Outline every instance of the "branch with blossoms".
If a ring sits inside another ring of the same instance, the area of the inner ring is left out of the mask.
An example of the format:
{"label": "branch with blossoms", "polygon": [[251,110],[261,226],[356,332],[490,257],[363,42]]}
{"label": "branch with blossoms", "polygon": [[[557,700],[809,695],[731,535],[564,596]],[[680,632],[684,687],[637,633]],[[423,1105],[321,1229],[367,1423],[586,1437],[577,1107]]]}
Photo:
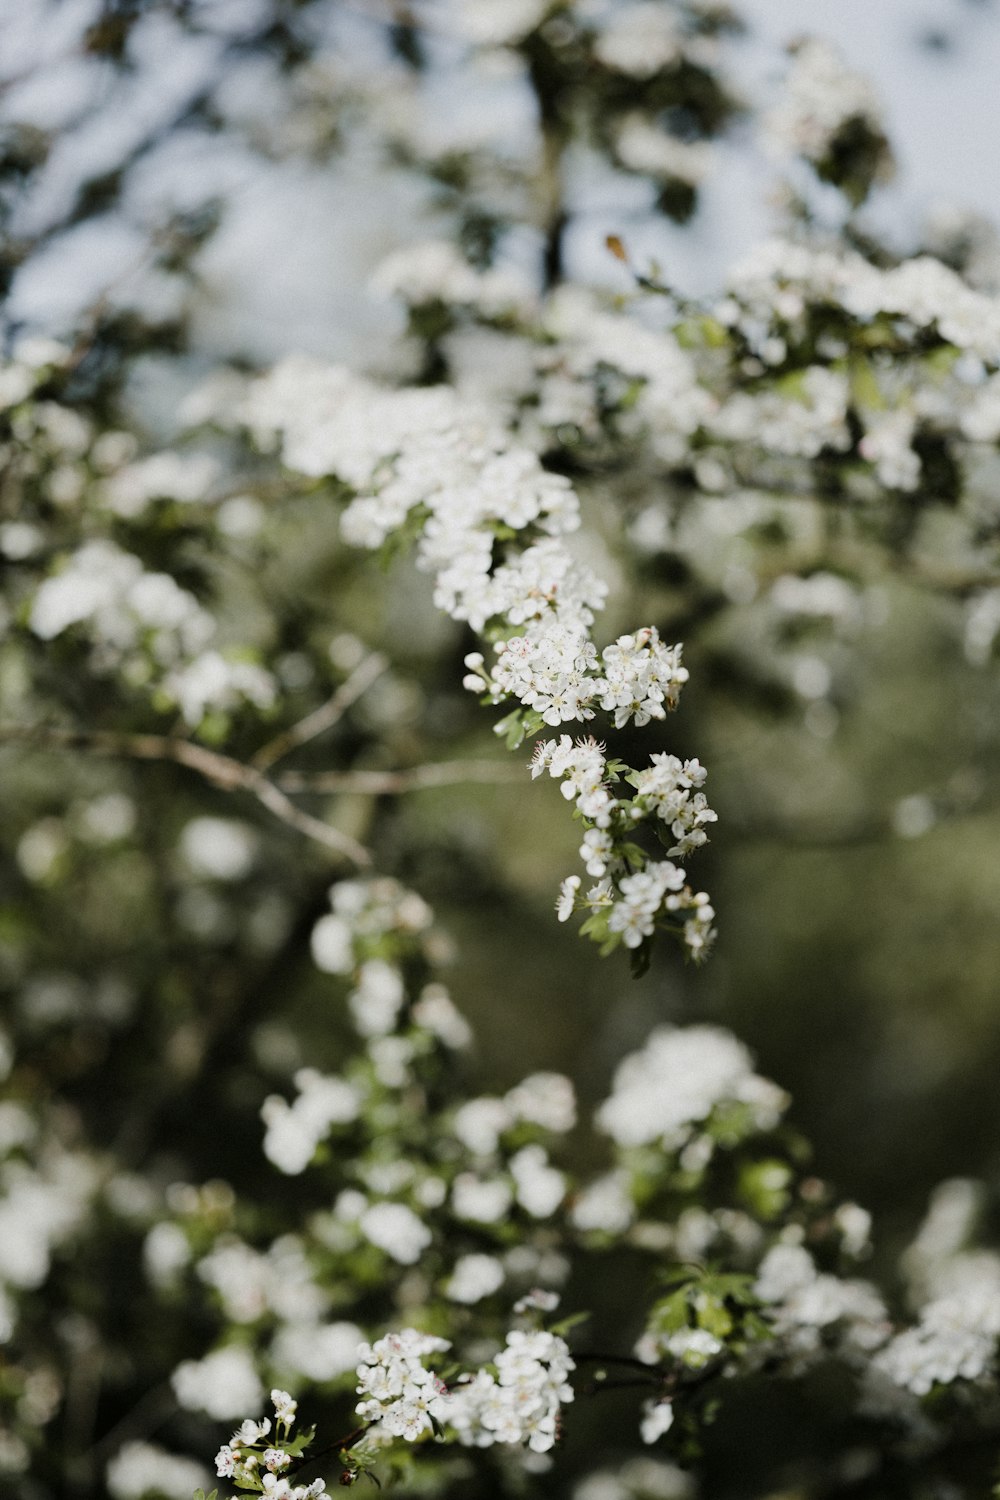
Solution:
{"label": "branch with blossoms", "polygon": [[[692,1394],[717,1376],[728,1361],[701,1355],[697,1339],[690,1340],[686,1358],[654,1366],[630,1357],[583,1354],[573,1358],[563,1334],[575,1320],[569,1319],[556,1331],[537,1326],[511,1329],[493,1360],[473,1372],[447,1370],[447,1380],[433,1368],[452,1347],[448,1340],[407,1327],[358,1348],[356,1413],[365,1420],[349,1434],[310,1456],[315,1428],[291,1436],[298,1404],[283,1390],[270,1392],[275,1412],[275,1433],[269,1420],[246,1419],[215,1456],[217,1476],[232,1479],[239,1489],[283,1500],[312,1500],[327,1493],[323,1478],[295,1486],[291,1476],[335,1450],[341,1463],[340,1485],[351,1485],[364,1474],[379,1482],[372,1469],[396,1441],[411,1445],[427,1441],[481,1449],[497,1445],[524,1448],[542,1455],[556,1446],[562,1435],[562,1408],[576,1399],[571,1378],[579,1362],[597,1365],[594,1378],[581,1389],[584,1396],[633,1386],[655,1391],[645,1404],[641,1427],[645,1442],[654,1442],[673,1426],[675,1397]],[[557,1296],[536,1291],[516,1304],[516,1313],[552,1311],[559,1302]],[[624,1365],[636,1373],[628,1380],[607,1381],[605,1365]]]}
{"label": "branch with blossoms", "polygon": [[[664,643],[653,625],[622,636],[599,652],[591,634],[608,586],[573,555],[566,538],[580,525],[579,500],[565,476],[547,471],[533,451],[519,444],[495,416],[444,387],[386,390],[348,371],[296,356],[253,383],[232,418],[246,427],[261,446],[279,449],[287,469],[312,479],[335,479],[352,493],[340,525],[346,541],[384,554],[415,542],[418,567],[434,575],[434,603],[452,619],[467,624],[494,652],[491,666],[481,651],[467,655],[464,686],[489,706],[514,705],[494,727],[512,751],[541,730],[572,724],[594,726],[606,717],[608,732],[661,720],[676,707],[687,674],[680,645]],[[567,735],[538,743],[531,773],[556,775],[585,829],[581,857],[597,883],[581,894],[579,876],[564,882],[559,899],[559,918],[586,913],[581,932],[607,952],[624,943],[641,973],[658,929],[676,935],[690,958],[704,958],[715,933],[709,895],[692,888],[680,863],[707,840],[706,825],[717,819],[700,789],[707,775],[700,763],[657,753],[645,769],[611,758],[593,737],[573,742]],[[672,858],[660,860],[636,841],[643,830],[652,831]],[[634,795],[614,795],[611,787],[632,786]]]}
{"label": "branch with blossoms", "polygon": [[[396,1326],[311,1322],[298,1330],[314,1351],[329,1337],[336,1359],[304,1376],[316,1388],[346,1376],[355,1386],[357,1427],[316,1450],[291,1447],[257,1420],[242,1425],[217,1455],[220,1476],[281,1500],[311,1500],[326,1493],[325,1480],[298,1481],[299,1472],[337,1453],[341,1484],[387,1478],[414,1462],[430,1470],[465,1450],[492,1450],[503,1463],[523,1450],[544,1455],[559,1446],[566,1405],[613,1390],[637,1392],[639,1436],[687,1463],[696,1461],[723,1389],[733,1379],[761,1374],[795,1378],[829,1363],[850,1372],[860,1413],[885,1425],[887,1445],[931,1432],[921,1398],[965,1400],[972,1383],[990,1380],[998,1330],[995,1292],[984,1302],[980,1277],[958,1296],[947,1280],[958,1266],[949,1258],[917,1323],[897,1328],[876,1287],[850,1273],[870,1252],[870,1216],[856,1204],[841,1202],[808,1168],[808,1146],[783,1119],[790,1101],[782,1089],[757,1073],[747,1048],[718,1026],[658,1027],[619,1066],[593,1124],[611,1145],[611,1170],[576,1186],[548,1160],[549,1141],[575,1123],[572,1088],[557,1075],[532,1075],[500,1098],[451,1096],[442,1109],[433,1099],[438,1064],[468,1042],[469,1031],[439,985],[427,982],[434,965],[430,909],[394,881],[341,881],[313,932],[312,951],[321,971],[352,978],[346,1005],[365,1046],[330,1076],[308,1067],[296,1073],[294,1101],[273,1094],[263,1105],[265,1155],[288,1176],[317,1164],[331,1210],[303,1232],[324,1281],[395,1286]],[[549,1324],[559,1294],[538,1286],[514,1303],[515,1327],[500,1289],[528,1273],[559,1282],[566,1271],[542,1262],[557,1247],[600,1255],[623,1248],[647,1259],[654,1291],[632,1351],[570,1350],[572,1318]],[[243,1298],[266,1261],[223,1233],[196,1269],[246,1323]],[[207,1359],[178,1367],[173,1385],[183,1406],[210,1411],[209,1386],[228,1360],[249,1369],[248,1345],[229,1336]],[[265,1326],[258,1356],[274,1379],[307,1365],[281,1349],[290,1327],[271,1340]],[[267,1273],[288,1277],[287,1249]],[[396,1154],[387,1162],[383,1146],[390,1129]],[[417,1314],[414,1284],[425,1287]]]}

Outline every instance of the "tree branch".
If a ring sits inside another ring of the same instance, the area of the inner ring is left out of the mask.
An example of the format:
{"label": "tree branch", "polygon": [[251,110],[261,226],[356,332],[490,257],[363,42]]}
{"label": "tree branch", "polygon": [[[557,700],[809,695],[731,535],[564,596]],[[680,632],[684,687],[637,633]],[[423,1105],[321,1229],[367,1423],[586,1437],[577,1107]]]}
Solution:
{"label": "tree branch", "polygon": [[279,787],[258,768],[189,741],[167,736],[66,729],[49,726],[0,725],[0,744],[20,742],[58,749],[77,749],[111,757],[170,762],[190,768],[213,785],[225,791],[245,791],[281,820],[359,868],[371,867],[371,855],[358,841],[327,823],[299,809]]}
{"label": "tree branch", "polygon": [[274,764],[297,748],[333,727],[347,710],[388,667],[388,660],[379,653],[373,653],[366,657],[337,689],[327,702],[263,746],[252,758],[252,766],[262,772],[269,770]]}
{"label": "tree branch", "polygon": [[489,760],[457,760],[430,763],[400,770],[357,770],[307,773],[289,772],[278,777],[278,785],[287,792],[326,792],[351,791],[376,795],[391,795],[429,789],[465,782],[496,783],[521,781],[524,771],[518,766],[505,761]]}

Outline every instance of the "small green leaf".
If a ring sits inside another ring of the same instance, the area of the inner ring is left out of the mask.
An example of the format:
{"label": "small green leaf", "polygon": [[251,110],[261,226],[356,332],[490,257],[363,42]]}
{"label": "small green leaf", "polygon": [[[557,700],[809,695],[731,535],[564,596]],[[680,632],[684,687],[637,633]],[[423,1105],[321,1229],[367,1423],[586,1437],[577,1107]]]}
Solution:
{"label": "small green leaf", "polygon": [[870,362],[862,355],[856,354],[851,357],[849,369],[851,393],[855,405],[863,409],[873,411],[881,411],[885,409],[885,401],[877,378]]}
{"label": "small green leaf", "polygon": [[564,1338],[574,1328],[589,1320],[591,1316],[590,1311],[580,1310],[566,1317],[551,1325],[550,1331],[557,1336]]}
{"label": "small green leaf", "polygon": [[645,865],[647,857],[645,851],[635,843],[627,842],[618,846],[618,854],[634,867],[641,868]]}
{"label": "small green leaf", "polygon": [[497,722],[494,726],[494,733],[504,738],[508,750],[516,750],[523,743],[525,736],[524,716],[522,709],[518,708]]}

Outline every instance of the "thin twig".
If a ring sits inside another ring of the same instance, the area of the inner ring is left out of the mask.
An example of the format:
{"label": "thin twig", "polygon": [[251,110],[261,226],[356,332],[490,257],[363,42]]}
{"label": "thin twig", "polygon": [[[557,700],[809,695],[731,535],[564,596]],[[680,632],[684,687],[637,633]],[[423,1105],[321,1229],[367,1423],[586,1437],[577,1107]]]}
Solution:
{"label": "thin twig", "polygon": [[294,750],[333,727],[348,709],[388,667],[388,660],[379,653],[372,653],[363,660],[325,703],[298,722],[269,741],[252,757],[252,765],[259,771],[266,771]]}
{"label": "thin twig", "polygon": [[592,1396],[609,1391],[618,1391],[628,1389],[648,1389],[652,1386],[660,1390],[664,1384],[663,1380],[650,1375],[644,1378],[640,1377],[632,1377],[624,1379],[600,1380],[596,1378],[580,1388],[578,1394],[582,1396]]}
{"label": "thin twig", "polygon": [[163,1382],[144,1393],[127,1413],[97,1440],[83,1456],[92,1467],[121,1444],[125,1439],[137,1436],[148,1437],[162,1426],[177,1408],[177,1402],[168,1383]]}
{"label": "thin twig", "polygon": [[283,1473],[290,1475],[297,1472],[303,1468],[310,1466],[322,1458],[334,1452],[342,1452],[356,1445],[367,1432],[372,1424],[365,1422],[343,1437],[336,1440],[313,1453],[307,1453],[286,1467]]}
{"label": "thin twig", "polygon": [[652,1373],[662,1375],[663,1371],[661,1366],[643,1361],[634,1356],[584,1351],[586,1352],[574,1352],[573,1357],[577,1364],[585,1362],[601,1365],[613,1364],[625,1366],[641,1371],[648,1375]]}
{"label": "thin twig", "polygon": [[456,760],[430,763],[396,771],[359,770],[306,773],[290,772],[278,777],[278,784],[287,792],[328,792],[351,791],[373,795],[393,795],[467,782],[495,783],[519,781],[523,779],[523,769],[509,762],[494,760]]}
{"label": "thin twig", "polygon": [[371,855],[357,840],[298,808],[287,795],[256,767],[182,739],[154,735],[63,729],[50,726],[8,725],[0,725],[0,743],[21,742],[63,749],[78,749],[105,756],[177,763],[194,771],[212,784],[226,791],[241,790],[251,795],[280,820],[361,868],[371,866]]}

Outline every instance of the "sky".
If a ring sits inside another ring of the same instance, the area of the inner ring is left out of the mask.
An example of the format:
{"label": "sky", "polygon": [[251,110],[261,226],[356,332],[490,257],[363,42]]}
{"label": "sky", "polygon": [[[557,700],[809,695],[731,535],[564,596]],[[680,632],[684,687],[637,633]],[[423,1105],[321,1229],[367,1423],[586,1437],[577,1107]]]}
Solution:
{"label": "sky", "polygon": [[[364,157],[329,166],[266,161],[221,138],[180,131],[168,136],[129,174],[121,213],[78,225],[28,262],[13,285],[10,315],[56,333],[108,287],[124,286],[154,311],[166,312],[187,290],[141,268],[144,231],[167,201],[182,204],[210,188],[225,197],[225,215],[198,260],[202,278],[193,325],[194,347],[206,361],[236,354],[263,362],[295,349],[369,365],[372,350],[389,345],[400,315],[367,293],[370,271],[381,256],[407,242],[441,232],[441,221],[428,218],[425,194],[414,180],[378,172]],[[874,212],[877,225],[903,247],[930,207],[946,202],[1000,218],[1000,153],[996,152],[997,84],[1000,79],[1000,11],[993,0],[737,0],[750,34],[731,50],[731,68],[747,100],[766,103],[775,94],[788,41],[807,32],[826,36],[877,83],[900,168],[896,182],[881,194]],[[41,123],[61,123],[66,135],[26,213],[29,232],[57,213],[82,165],[114,158],[125,135],[155,128],[217,65],[218,47],[211,39],[180,43],[147,27],[148,68],[111,84],[98,118],[73,115],[86,91],[79,64],[60,56],[58,30],[50,21],[94,6],[95,0],[24,0],[23,8],[0,13],[0,76],[6,61],[17,77],[0,110],[29,107]],[[608,282],[621,275],[604,248],[608,233],[625,234],[635,259],[656,258],[669,279],[689,293],[716,291],[733,261],[769,232],[775,220],[767,202],[775,170],[745,127],[721,147],[694,223],[681,231],[649,213],[651,189],[641,180],[598,170],[592,159],[575,163],[569,173],[575,215],[566,246],[569,272],[584,281]],[[491,95],[465,99],[442,87],[441,130],[475,115],[498,134],[518,129],[518,104],[497,87]],[[232,79],[234,104],[267,120],[268,98],[258,79]],[[361,30],[350,45],[364,46]]]}

